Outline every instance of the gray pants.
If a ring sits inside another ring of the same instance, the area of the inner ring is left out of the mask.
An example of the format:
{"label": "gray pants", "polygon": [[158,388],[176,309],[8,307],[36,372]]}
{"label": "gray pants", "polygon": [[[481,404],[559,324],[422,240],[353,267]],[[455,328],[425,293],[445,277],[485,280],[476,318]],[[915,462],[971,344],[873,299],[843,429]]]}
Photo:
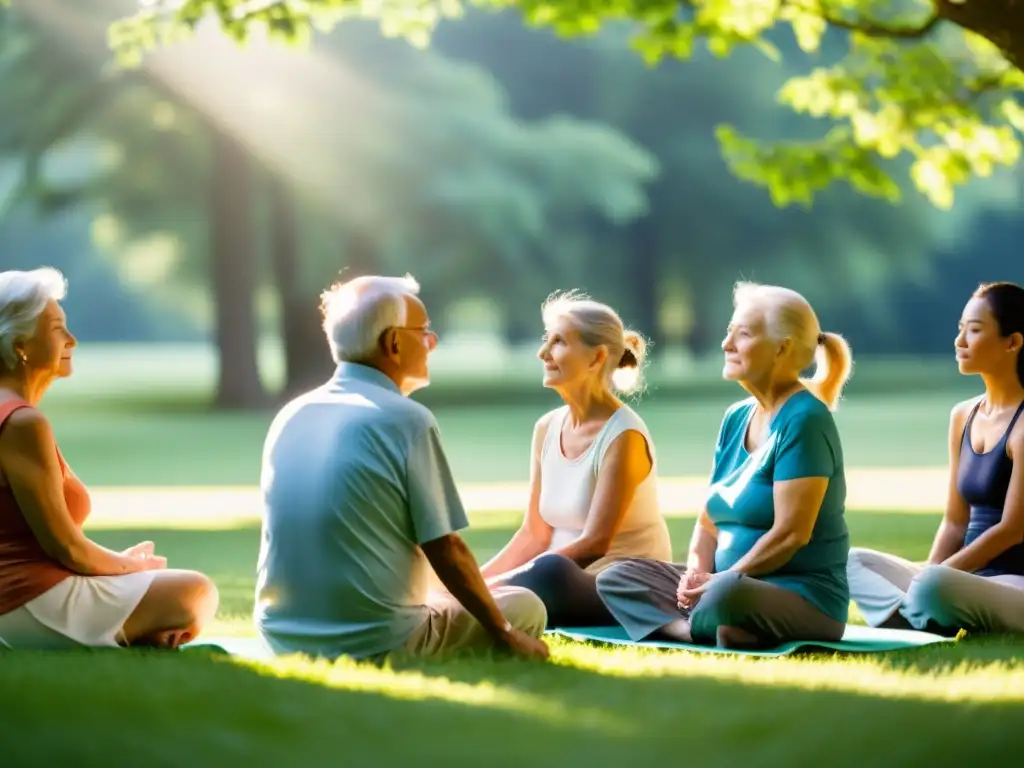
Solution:
{"label": "gray pants", "polygon": [[503,586],[521,587],[529,590],[539,597],[547,610],[548,627],[574,627],[615,625],[614,619],[598,596],[595,575],[582,568],[570,559],[558,554],[544,554],[525,565],[492,582],[492,587]]}
{"label": "gray pants", "polygon": [[[715,577],[690,615],[692,637],[695,644],[718,645],[719,629],[728,627],[742,630],[754,637],[753,647],[772,647],[791,640],[838,641],[845,633],[845,624],[824,614],[795,592],[740,574],[724,573]],[[681,618],[677,605],[676,593],[680,580],[687,570],[684,565],[645,559],[637,559],[614,564],[597,577],[597,591],[612,614],[634,641],[642,640]]]}
{"label": "gray pants", "polygon": [[941,634],[954,634],[960,629],[982,633],[1024,633],[1024,576],[1009,575],[985,577],[939,565],[920,565],[889,554],[854,547],[849,553],[848,574],[851,596],[869,625],[932,631]]}

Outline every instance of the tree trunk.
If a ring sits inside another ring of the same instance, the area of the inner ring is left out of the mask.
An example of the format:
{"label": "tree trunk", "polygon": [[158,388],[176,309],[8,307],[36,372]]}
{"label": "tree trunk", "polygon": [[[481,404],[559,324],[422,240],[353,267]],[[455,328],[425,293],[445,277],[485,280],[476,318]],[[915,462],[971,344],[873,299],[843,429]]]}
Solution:
{"label": "tree trunk", "polygon": [[285,381],[282,397],[288,399],[319,385],[329,378],[333,365],[323,330],[318,298],[311,292],[307,295],[298,276],[300,272],[300,261],[297,213],[293,193],[284,179],[275,174],[270,177],[269,185],[272,259],[272,268],[279,299],[281,315],[281,334],[285,360]]}
{"label": "tree trunk", "polygon": [[218,408],[227,409],[257,408],[266,404],[266,393],[260,378],[257,353],[258,336],[255,306],[258,266],[253,240],[252,173],[249,157],[242,146],[213,126],[211,132],[213,160],[211,215],[211,282],[215,305],[215,338],[218,355],[218,379],[215,403]]}
{"label": "tree trunk", "polygon": [[659,289],[660,269],[656,221],[652,215],[646,215],[635,222],[630,228],[630,234],[627,241],[627,247],[634,255],[629,266],[629,274],[624,278],[629,287],[639,332],[652,342],[656,351],[664,339],[661,327],[660,309],[662,297]]}
{"label": "tree trunk", "polygon": [[722,332],[716,332],[714,313],[709,309],[716,297],[710,286],[691,279],[689,286],[693,322],[687,341],[691,352],[698,356],[703,356],[719,345],[721,341]]}
{"label": "tree trunk", "polygon": [[[523,345],[529,342],[535,342],[540,345],[540,335],[538,327],[538,319],[535,314],[525,312],[522,304],[501,302],[501,307],[503,326],[503,339],[506,344],[513,346]],[[516,291],[510,289],[509,294],[514,297],[518,295]]]}
{"label": "tree trunk", "polygon": [[951,0],[936,0],[936,7],[941,17],[988,40],[998,47],[1017,68],[1024,70],[1024,0]]}

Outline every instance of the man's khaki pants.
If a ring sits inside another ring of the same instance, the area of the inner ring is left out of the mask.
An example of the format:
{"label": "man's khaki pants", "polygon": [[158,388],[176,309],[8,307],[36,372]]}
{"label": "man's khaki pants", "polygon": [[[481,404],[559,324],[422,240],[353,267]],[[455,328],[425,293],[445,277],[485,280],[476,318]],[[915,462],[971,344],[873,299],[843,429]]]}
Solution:
{"label": "man's khaki pants", "polygon": [[[437,594],[428,599],[429,617],[410,637],[403,647],[404,651],[427,657],[461,651],[478,651],[493,648],[494,641],[478,621],[453,597],[447,594]],[[547,615],[543,602],[532,591],[514,587],[501,587],[492,590],[492,595],[499,609],[512,626],[531,636],[540,637],[546,629]]]}

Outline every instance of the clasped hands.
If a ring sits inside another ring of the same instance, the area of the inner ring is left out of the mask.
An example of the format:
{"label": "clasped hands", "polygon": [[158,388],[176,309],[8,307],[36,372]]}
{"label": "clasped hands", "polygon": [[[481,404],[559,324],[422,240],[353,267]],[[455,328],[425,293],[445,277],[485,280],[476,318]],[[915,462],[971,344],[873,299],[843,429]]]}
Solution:
{"label": "clasped hands", "polygon": [[676,594],[678,607],[688,612],[692,611],[696,606],[711,580],[714,578],[714,574],[702,571],[687,570],[680,580]]}

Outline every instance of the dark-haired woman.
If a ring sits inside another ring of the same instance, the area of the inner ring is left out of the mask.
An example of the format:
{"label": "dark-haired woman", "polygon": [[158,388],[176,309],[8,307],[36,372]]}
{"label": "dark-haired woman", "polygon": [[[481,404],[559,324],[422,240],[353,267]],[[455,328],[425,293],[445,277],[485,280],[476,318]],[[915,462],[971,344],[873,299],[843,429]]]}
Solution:
{"label": "dark-haired woman", "polygon": [[1024,419],[1020,418],[1024,410],[1024,288],[1010,283],[994,283],[981,285],[964,307],[954,345],[960,373],[981,376],[985,394],[958,404],[952,410],[949,434],[950,462],[948,500],[926,564],[916,564],[884,553],[853,548],[847,565],[851,596],[871,626],[913,628],[954,635],[959,629],[980,633],[1024,632]]}

